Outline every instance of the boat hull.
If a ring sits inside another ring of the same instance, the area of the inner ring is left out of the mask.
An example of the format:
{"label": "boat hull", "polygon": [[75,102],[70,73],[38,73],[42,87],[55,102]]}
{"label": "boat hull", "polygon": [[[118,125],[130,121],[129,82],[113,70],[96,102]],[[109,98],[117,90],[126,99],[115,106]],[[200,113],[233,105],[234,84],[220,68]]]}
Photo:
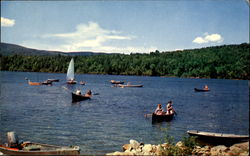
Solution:
{"label": "boat hull", "polygon": [[76,84],[78,82],[74,81],[67,81],[67,84]]}
{"label": "boat hull", "polygon": [[[80,149],[78,146],[70,147],[64,147],[51,145],[36,143],[28,143],[28,145],[25,145],[22,150],[20,150],[16,148],[10,148],[3,146],[0,145],[0,152],[1,152],[6,155],[79,155],[80,153]],[[34,146],[40,147],[39,148],[33,149],[28,147],[33,147],[31,146],[35,147]]]}
{"label": "boat hull", "polygon": [[174,113],[167,115],[156,115],[154,112],[152,115],[152,123],[161,122],[167,121],[165,122],[167,122],[172,120],[174,116]]}
{"label": "boat hull", "polygon": [[59,82],[59,79],[48,79],[48,81],[55,82]]}
{"label": "boat hull", "polygon": [[193,89],[197,92],[207,92],[211,90],[207,90],[195,88]]}
{"label": "boat hull", "polygon": [[110,81],[111,84],[124,84],[124,82],[122,81]]}
{"label": "boat hull", "polygon": [[35,86],[42,85],[42,83],[40,82],[30,82],[29,80],[28,84],[31,85]]}
{"label": "boat hull", "polygon": [[74,93],[72,93],[72,102],[76,102],[90,99],[91,98],[83,95],[78,95]]}
{"label": "boat hull", "polygon": [[204,144],[219,145],[223,145],[230,146],[237,143],[245,142],[249,141],[249,135],[243,135],[227,134],[219,133],[205,132],[194,130],[190,130],[186,132],[191,136],[195,136],[197,137],[197,141]]}
{"label": "boat hull", "polygon": [[129,87],[143,87],[143,85],[123,85],[119,84],[118,86],[122,88]]}

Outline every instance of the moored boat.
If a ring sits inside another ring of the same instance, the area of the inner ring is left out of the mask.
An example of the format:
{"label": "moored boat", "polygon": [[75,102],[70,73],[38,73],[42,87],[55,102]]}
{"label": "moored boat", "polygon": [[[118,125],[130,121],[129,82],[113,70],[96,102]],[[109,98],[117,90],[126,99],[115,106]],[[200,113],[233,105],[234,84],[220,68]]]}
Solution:
{"label": "moored boat", "polygon": [[78,155],[80,154],[80,150],[79,146],[69,146],[71,147],[65,146],[58,146],[46,144],[30,142],[29,141],[23,142],[19,142],[18,138],[15,134],[14,132],[8,132],[7,135],[8,139],[8,143],[4,144],[5,145],[0,145],[0,152],[1,152],[5,155]]}
{"label": "moored boat", "polygon": [[119,81],[111,80],[110,83],[113,84],[124,84],[124,82],[123,81]]}
{"label": "moored boat", "polygon": [[173,119],[174,115],[174,113],[168,114],[158,115],[154,113],[152,115],[152,123],[159,122],[167,121],[171,121]]}
{"label": "moored boat", "polygon": [[80,95],[82,94],[78,95],[77,94],[72,92],[72,102],[76,102],[90,99],[90,96]]}
{"label": "moored boat", "polygon": [[207,92],[211,90],[207,89],[209,90],[195,88],[193,89],[197,92]]}
{"label": "moored boat", "polygon": [[249,141],[249,135],[239,135],[233,134],[219,133],[207,132],[195,130],[188,130],[187,133],[191,136],[196,136],[198,140],[198,141],[202,141],[202,143],[206,143],[214,145],[223,145],[230,146],[236,143],[246,142]]}

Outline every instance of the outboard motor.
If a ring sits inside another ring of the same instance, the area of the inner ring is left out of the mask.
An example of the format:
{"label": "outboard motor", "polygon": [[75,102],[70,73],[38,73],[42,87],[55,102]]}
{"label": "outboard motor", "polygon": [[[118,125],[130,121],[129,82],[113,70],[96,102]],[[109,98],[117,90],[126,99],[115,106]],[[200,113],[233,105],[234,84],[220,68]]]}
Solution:
{"label": "outboard motor", "polygon": [[19,140],[16,134],[14,133],[16,132],[7,132],[8,146],[12,148],[17,148],[19,145]]}

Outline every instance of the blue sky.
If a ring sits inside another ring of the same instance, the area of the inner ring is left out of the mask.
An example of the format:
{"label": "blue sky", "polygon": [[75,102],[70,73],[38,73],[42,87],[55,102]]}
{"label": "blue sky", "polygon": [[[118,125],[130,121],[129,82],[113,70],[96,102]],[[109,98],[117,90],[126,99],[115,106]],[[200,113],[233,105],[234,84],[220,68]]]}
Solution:
{"label": "blue sky", "polygon": [[1,42],[11,43],[20,45],[31,48],[47,50],[56,50],[68,52],[83,51],[129,53],[133,52],[148,53],[156,50],[163,51],[167,51],[205,47],[228,44],[239,44],[245,42],[249,43],[249,5],[246,0],[161,0],[157,1],[143,0],[134,1],[130,0],[106,1],[86,1],[1,1]]}

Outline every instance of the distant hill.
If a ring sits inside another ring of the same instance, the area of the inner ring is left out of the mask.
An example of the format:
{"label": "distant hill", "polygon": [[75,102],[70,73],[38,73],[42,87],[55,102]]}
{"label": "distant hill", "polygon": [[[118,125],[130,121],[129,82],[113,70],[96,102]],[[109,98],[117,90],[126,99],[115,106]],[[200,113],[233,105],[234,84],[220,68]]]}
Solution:
{"label": "distant hill", "polygon": [[86,51],[80,52],[67,52],[55,51],[41,50],[29,48],[24,47],[19,45],[6,43],[0,43],[0,54],[4,56],[8,56],[18,54],[18,55],[29,56],[53,56],[57,55],[70,56],[85,56],[98,55],[102,55],[107,54],[109,53],[97,52],[99,53]]}

